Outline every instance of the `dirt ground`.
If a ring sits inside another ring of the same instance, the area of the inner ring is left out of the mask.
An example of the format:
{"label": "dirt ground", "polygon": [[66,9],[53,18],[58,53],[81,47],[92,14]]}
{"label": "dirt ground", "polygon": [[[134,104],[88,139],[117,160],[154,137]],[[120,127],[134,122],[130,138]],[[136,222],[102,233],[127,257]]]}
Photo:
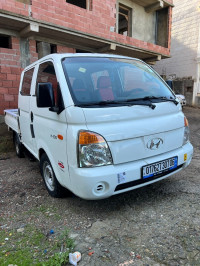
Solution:
{"label": "dirt ground", "polygon": [[183,171],[169,178],[149,186],[103,200],[97,201],[86,201],[74,196],[61,199],[51,198],[47,193],[40,174],[38,162],[32,162],[27,158],[18,159],[13,151],[0,154],[0,228],[15,229],[29,225],[33,225],[38,228],[44,233],[52,229],[57,233],[67,227],[70,231],[70,236],[74,239],[76,246],[75,250],[80,251],[82,256],[79,266],[93,265],[97,266],[108,265],[200,265],[200,109],[185,106],[184,111],[189,121],[191,133],[191,141],[194,147],[194,155],[190,166]]}

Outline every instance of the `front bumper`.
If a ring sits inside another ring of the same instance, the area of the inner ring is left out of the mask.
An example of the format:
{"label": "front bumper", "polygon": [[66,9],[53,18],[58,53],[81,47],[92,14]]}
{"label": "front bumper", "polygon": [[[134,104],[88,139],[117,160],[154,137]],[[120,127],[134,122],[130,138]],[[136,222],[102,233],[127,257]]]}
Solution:
{"label": "front bumper", "polygon": [[[79,168],[69,167],[72,185],[69,189],[75,194],[81,198],[93,200],[106,198],[111,196],[117,194],[139,188],[161,180],[178,172],[186,167],[190,164],[192,158],[193,152],[193,146],[189,143],[180,148],[163,154],[139,160],[132,162],[115,165],[91,168]],[[173,171],[174,172],[167,173],[159,177],[147,179],[144,183],[141,177],[141,170],[143,166],[150,164],[170,158],[178,155],[178,168]]]}

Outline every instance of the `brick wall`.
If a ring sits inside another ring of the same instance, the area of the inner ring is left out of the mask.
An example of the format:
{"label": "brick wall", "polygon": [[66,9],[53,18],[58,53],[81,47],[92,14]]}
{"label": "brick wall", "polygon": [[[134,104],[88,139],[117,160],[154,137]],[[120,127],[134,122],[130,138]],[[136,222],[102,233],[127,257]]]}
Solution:
{"label": "brick wall", "polygon": [[[38,0],[32,0],[30,5],[24,3],[13,0],[0,0],[0,8],[11,12],[30,17],[37,20],[46,22],[73,29],[107,39],[121,43],[130,45],[160,53],[169,56],[169,49],[157,45],[121,35],[115,32],[110,32],[110,26],[115,28],[116,20],[116,0],[102,0],[104,1],[94,0],[92,2],[92,10],[87,10],[68,3],[64,0],[46,0],[42,1]],[[172,0],[168,0],[168,2],[172,3]],[[170,31],[171,25],[169,25],[169,33]],[[171,7],[170,10],[171,13]]]}
{"label": "brick wall", "polygon": [[[17,108],[18,104],[18,96],[20,79],[23,68],[21,68],[20,55],[20,42],[19,38],[12,37],[12,49],[0,48],[0,115],[4,115],[3,114],[4,109],[13,109]],[[36,42],[33,40],[29,40],[30,64],[38,60],[38,55],[36,51]],[[62,46],[57,46],[57,53],[74,53],[75,49]]]}
{"label": "brick wall", "polygon": [[38,53],[36,51],[36,41],[34,40],[29,40],[29,45],[30,59],[30,64],[38,60]]}
{"label": "brick wall", "polygon": [[[115,28],[116,20],[116,0],[102,0],[104,1],[94,0],[92,2],[92,11],[77,7],[77,6],[67,3],[66,0],[46,0],[42,3],[38,0],[33,0],[31,9],[32,11],[32,18],[40,20],[45,21],[65,27],[70,28],[97,36],[115,41],[126,44],[161,53],[169,56],[169,49],[150,43],[139,40],[126,36],[121,35],[110,31],[110,26]],[[168,1],[168,2],[172,3],[172,0]]]}
{"label": "brick wall", "polygon": [[19,39],[12,37],[12,49],[0,48],[0,114],[3,114],[3,110],[7,108],[16,108],[17,106],[17,101],[18,89],[21,71],[22,71],[20,61],[20,52]]}
{"label": "brick wall", "polygon": [[[170,48],[165,48],[151,43],[118,34],[115,32],[110,31],[110,27],[115,28],[116,18],[116,0],[105,0],[101,1],[97,0],[92,0],[92,10],[87,10],[68,3],[64,0],[46,0],[42,1],[36,0],[0,0],[0,10],[8,11],[19,15],[28,17],[35,20],[47,22],[86,33],[121,43],[126,45],[130,45],[163,54],[169,55]],[[3,114],[3,110],[6,108],[16,108],[17,106],[18,90],[20,78],[20,74],[22,70],[20,59],[20,39],[12,36],[12,49],[0,48],[0,114]],[[29,40],[29,51],[30,63],[32,63],[38,59],[38,55],[36,51],[36,42],[33,40]],[[75,49],[57,45],[57,52],[60,53],[70,52],[74,53]],[[171,25],[169,19],[169,37],[170,35]],[[169,8],[169,17],[171,20],[171,8]],[[173,0],[168,0],[171,4]]]}
{"label": "brick wall", "polygon": [[77,51],[73,48],[70,48],[58,45],[57,46],[57,53],[74,53]]}
{"label": "brick wall", "polygon": [[29,5],[22,2],[17,1],[13,0],[1,0],[0,3],[0,9],[6,10],[14,13],[26,16],[29,16],[30,12],[29,14]]}

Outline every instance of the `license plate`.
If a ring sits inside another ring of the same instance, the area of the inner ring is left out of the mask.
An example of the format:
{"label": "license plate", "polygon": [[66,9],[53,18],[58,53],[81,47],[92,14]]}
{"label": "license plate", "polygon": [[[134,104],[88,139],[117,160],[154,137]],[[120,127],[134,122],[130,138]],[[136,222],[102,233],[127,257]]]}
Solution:
{"label": "license plate", "polygon": [[167,171],[172,170],[176,168],[177,168],[178,162],[178,157],[175,157],[171,158],[161,161],[151,164],[147,165],[142,168],[143,178],[143,179],[151,177],[153,177]]}

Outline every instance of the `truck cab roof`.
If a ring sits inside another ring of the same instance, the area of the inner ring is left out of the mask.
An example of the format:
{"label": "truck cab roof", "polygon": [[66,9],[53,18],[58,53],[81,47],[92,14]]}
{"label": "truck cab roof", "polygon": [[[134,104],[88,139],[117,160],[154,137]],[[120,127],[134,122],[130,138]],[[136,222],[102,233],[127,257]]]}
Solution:
{"label": "truck cab roof", "polygon": [[123,56],[110,54],[106,54],[90,53],[63,53],[59,54],[57,53],[53,53],[55,54],[50,54],[45,56],[31,64],[27,66],[24,70],[25,71],[32,67],[33,67],[39,63],[39,64],[43,62],[44,61],[48,60],[59,61],[63,58],[70,57],[94,57],[103,58],[107,57],[112,58],[118,58],[131,59],[139,61],[141,61],[140,59],[128,57],[127,56]]}

